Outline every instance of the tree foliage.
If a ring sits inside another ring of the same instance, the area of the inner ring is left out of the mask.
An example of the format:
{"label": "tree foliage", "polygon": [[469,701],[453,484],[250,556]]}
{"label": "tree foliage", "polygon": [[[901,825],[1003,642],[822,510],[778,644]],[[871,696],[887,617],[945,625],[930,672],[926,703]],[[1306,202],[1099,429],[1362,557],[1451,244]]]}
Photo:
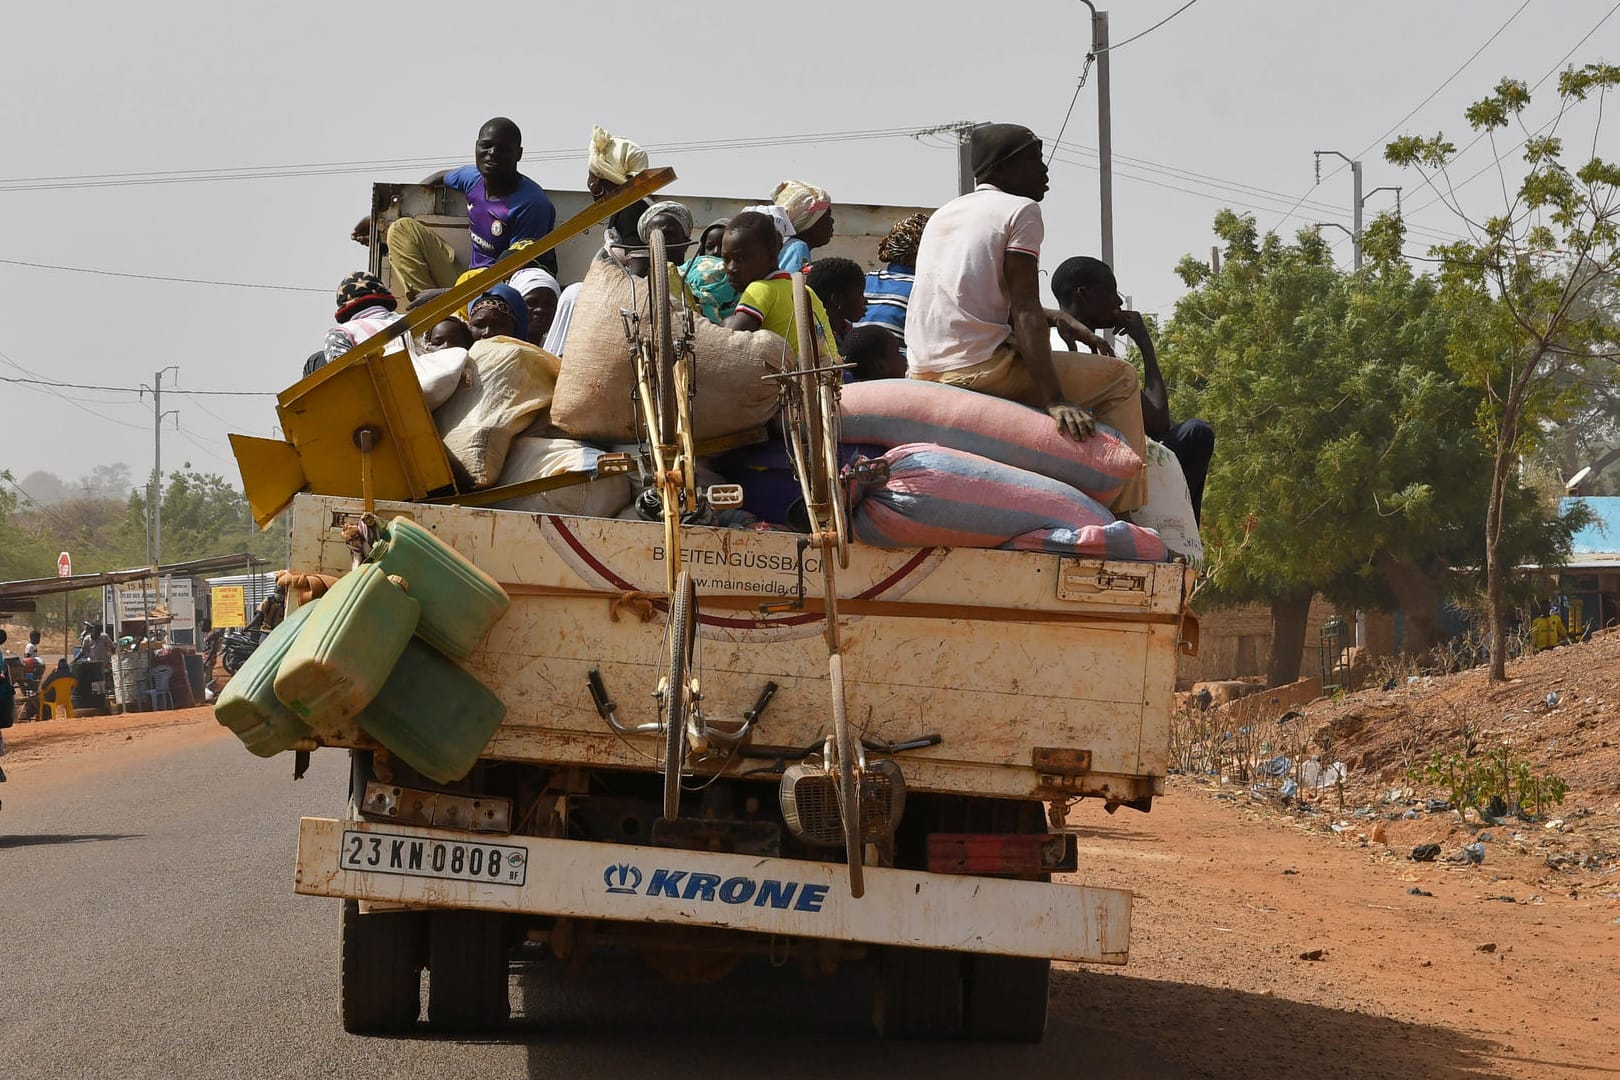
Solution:
{"label": "tree foliage", "polygon": [[[1487,136],[1494,151],[1499,137],[1515,127],[1522,135],[1523,178],[1511,185],[1501,164],[1509,150],[1495,155],[1503,202],[1500,212],[1480,219],[1469,212],[1450,183],[1448,170],[1459,151],[1445,136],[1404,136],[1387,145],[1387,160],[1420,171],[1467,230],[1467,238],[1430,249],[1439,261],[1438,301],[1450,318],[1445,358],[1461,384],[1479,394],[1473,414],[1478,434],[1493,467],[1484,516],[1484,561],[1492,637],[1491,675],[1505,679],[1506,581],[1514,563],[1507,543],[1516,527],[1513,492],[1522,458],[1534,453],[1559,424],[1570,422],[1588,399],[1585,386],[1610,379],[1620,350],[1601,305],[1589,301],[1611,289],[1620,266],[1620,166],[1598,156],[1603,97],[1620,84],[1620,66],[1592,63],[1560,74],[1556,116],[1535,131],[1523,123],[1531,98],[1527,85],[1507,78],[1465,112],[1469,126]],[[1595,103],[1592,149],[1585,162],[1566,166],[1561,122],[1582,103]]]}
{"label": "tree foliage", "polygon": [[[1407,609],[1410,643],[1427,647],[1440,597],[1450,586],[1448,567],[1478,563],[1477,520],[1490,465],[1473,421],[1479,394],[1456,380],[1446,361],[1452,326],[1435,281],[1415,274],[1399,257],[1400,223],[1380,222],[1367,269],[1353,275],[1338,271],[1321,236],[1306,230],[1292,243],[1258,234],[1252,219],[1223,210],[1214,225],[1226,248],[1220,271],[1188,258],[1178,269],[1192,289],[1178,304],[1162,341],[1163,362],[1182,415],[1200,415],[1216,427],[1219,442],[1206,490],[1203,528],[1213,597],[1228,602],[1291,600],[1299,612],[1315,591],[1348,606]],[[1555,547],[1560,533],[1552,528],[1526,538]]]}

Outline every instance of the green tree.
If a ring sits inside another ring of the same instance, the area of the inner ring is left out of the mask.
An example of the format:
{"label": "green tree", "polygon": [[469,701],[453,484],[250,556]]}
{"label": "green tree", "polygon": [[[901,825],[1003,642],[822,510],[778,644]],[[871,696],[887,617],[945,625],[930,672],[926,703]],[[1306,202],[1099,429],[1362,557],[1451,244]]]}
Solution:
{"label": "green tree", "polygon": [[1399,259],[1400,225],[1386,221],[1369,241],[1370,266],[1353,276],[1336,270],[1322,237],[1307,230],[1293,243],[1257,235],[1252,219],[1222,211],[1214,225],[1227,250],[1220,272],[1188,258],[1178,269],[1192,289],[1178,305],[1163,340],[1165,370],[1176,388],[1181,413],[1201,415],[1215,426],[1220,440],[1206,490],[1204,525],[1213,600],[1231,602],[1261,601],[1271,605],[1274,636],[1268,680],[1274,684],[1297,678],[1310,600],[1318,592],[1341,604],[1405,611],[1407,651],[1424,652],[1435,640],[1440,597],[1453,586],[1448,567],[1478,563],[1476,536],[1460,526],[1483,495],[1489,465],[1472,423],[1476,395],[1453,379],[1445,361],[1450,319],[1438,302],[1436,286]]}
{"label": "green tree", "polygon": [[[1477,221],[1460,203],[1447,171],[1459,151],[1441,135],[1400,137],[1385,148],[1388,161],[1420,171],[1466,228],[1469,238],[1431,249],[1439,259],[1440,301],[1450,319],[1446,358],[1461,382],[1480,393],[1474,419],[1492,464],[1484,517],[1485,592],[1491,631],[1490,677],[1505,681],[1507,580],[1513,566],[1508,541],[1516,526],[1514,490],[1522,458],[1534,452],[1552,424],[1569,419],[1582,405],[1584,374],[1608,368],[1620,355],[1601,312],[1582,299],[1612,285],[1620,264],[1620,167],[1596,154],[1604,97],[1620,83],[1620,66],[1593,63],[1561,73],[1558,86],[1559,107],[1554,120],[1533,133],[1522,122],[1531,94],[1523,82],[1503,78],[1490,95],[1469,107],[1465,114],[1469,126],[1487,136],[1494,151],[1498,134],[1516,126],[1523,134],[1524,177],[1511,186],[1500,164],[1509,151],[1497,153],[1497,171],[1505,202],[1499,214]],[[1591,155],[1578,168],[1565,167],[1559,127],[1572,110],[1596,98]]]}
{"label": "green tree", "polygon": [[[170,474],[164,490],[162,508],[162,558],[165,564],[245,551],[275,561],[285,558],[284,537],[275,525],[261,532],[253,523],[245,496],[219,475],[194,472],[187,468]],[[131,490],[118,533],[121,549],[142,552],[135,564],[143,562],[148,525],[146,491]]]}

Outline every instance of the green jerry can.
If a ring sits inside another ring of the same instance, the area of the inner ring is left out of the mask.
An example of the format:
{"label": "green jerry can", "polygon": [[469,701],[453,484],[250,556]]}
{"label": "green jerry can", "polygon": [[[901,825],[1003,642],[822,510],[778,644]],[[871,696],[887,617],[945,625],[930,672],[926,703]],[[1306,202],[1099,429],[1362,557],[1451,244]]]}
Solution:
{"label": "green jerry can", "polygon": [[296,742],[312,735],[310,728],[282,704],[274,693],[273,684],[280,664],[301,627],[314,611],[317,602],[312,601],[299,607],[264,638],[222,690],[215,704],[215,715],[218,722],[234,732],[251,753],[268,758],[289,748]]}
{"label": "green jerry can", "polygon": [[392,578],[378,566],[364,565],[341,578],[321,600],[315,613],[302,625],[281,662],[274,681],[275,696],[318,734],[334,738],[375,697],[395,668],[417,626],[421,605],[405,591],[410,582]]}
{"label": "green jerry can", "polygon": [[402,658],[376,698],[360,714],[357,721],[366,732],[413,769],[439,784],[461,780],[474,766],[506,714],[506,706],[483,682],[419,638],[411,640]]}
{"label": "green jerry can", "polygon": [[368,562],[409,581],[411,595],[422,605],[418,635],[454,660],[465,660],[510,605],[510,598],[494,579],[421,525],[405,517],[396,517],[384,527],[382,536],[372,547]]}

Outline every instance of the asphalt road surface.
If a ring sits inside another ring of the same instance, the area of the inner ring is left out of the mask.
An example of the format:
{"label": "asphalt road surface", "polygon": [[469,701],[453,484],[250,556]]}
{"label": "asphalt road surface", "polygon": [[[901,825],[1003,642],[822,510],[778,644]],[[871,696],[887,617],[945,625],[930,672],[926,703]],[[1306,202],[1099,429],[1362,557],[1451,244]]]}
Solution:
{"label": "asphalt road surface", "polygon": [[[466,1042],[427,1037],[366,1038],[344,1034],[337,1013],[338,901],[294,896],[291,887],[297,819],[339,812],[346,788],[346,758],[338,752],[317,753],[307,779],[293,783],[290,757],[260,762],[212,724],[200,724],[31,762],[0,789],[0,1078],[164,1078],[331,1078],[680,1077],[698,1075],[949,1077],[1423,1076],[1548,1075],[1523,1057],[1506,1069],[1490,1059],[1498,1045],[1436,1024],[1420,1024],[1234,986],[1195,949],[1229,945],[1177,901],[1176,879],[1154,881],[1142,900],[1136,965],[1121,972],[1055,970],[1048,1038],[1041,1046],[883,1043],[869,1028],[870,973],[853,966],[834,978],[807,983],[797,967],[748,966],[712,987],[670,986],[634,957],[596,957],[581,975],[568,978],[555,962],[516,963],[510,982],[514,1019],[506,1031]],[[1201,863],[1209,841],[1193,839]]]}
{"label": "asphalt road surface", "polygon": [[[152,736],[136,746],[110,745],[13,772],[0,823],[0,1078],[198,1078],[684,1076],[712,1070],[773,1075],[978,1075],[1013,1064],[1023,1073],[1073,1076],[1076,1056],[1094,1063],[1103,1032],[1088,1029],[1077,1005],[1058,1010],[1045,1048],[890,1045],[878,1041],[868,1028],[870,975],[854,968],[834,979],[806,983],[797,967],[747,969],[710,988],[670,987],[634,958],[604,957],[580,976],[566,979],[553,963],[516,964],[510,984],[515,1015],[509,1032],[472,1041],[356,1037],[343,1033],[337,1015],[337,901],[294,896],[291,889],[296,823],[301,815],[335,815],[344,800],[347,761],[339,752],[316,753],[309,776],[294,784],[289,758],[260,762],[227,737]],[[1115,1076],[1152,1075],[1115,1046]]]}

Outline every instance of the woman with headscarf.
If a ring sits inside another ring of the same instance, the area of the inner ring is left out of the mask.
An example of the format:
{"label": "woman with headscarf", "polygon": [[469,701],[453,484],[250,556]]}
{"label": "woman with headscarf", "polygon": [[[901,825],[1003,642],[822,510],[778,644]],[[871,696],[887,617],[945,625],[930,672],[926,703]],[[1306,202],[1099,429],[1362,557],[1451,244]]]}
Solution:
{"label": "woman with headscarf", "polygon": [[523,297],[528,313],[528,331],[526,338],[530,343],[542,347],[555,318],[562,290],[560,283],[552,274],[543,268],[532,266],[518,271],[511,276],[510,285]]}
{"label": "woman with headscarf", "polygon": [[810,263],[812,250],[826,245],[833,237],[834,220],[830,198],[825,189],[791,179],[779,184],[773,192],[772,202],[784,212],[794,232],[785,238],[779,257],[779,268],[788,272],[801,271]]}
{"label": "woman with headscarf", "polygon": [[521,294],[510,285],[502,283],[492,286],[473,300],[468,309],[469,317],[468,322],[475,341],[504,335],[526,342],[528,334],[528,308]]}
{"label": "woman with headscarf", "polygon": [[632,178],[648,167],[649,160],[645,151],[637,144],[614,136],[599,126],[594,125],[588,151],[587,188],[594,199],[599,200],[610,196],[627,185]]}

